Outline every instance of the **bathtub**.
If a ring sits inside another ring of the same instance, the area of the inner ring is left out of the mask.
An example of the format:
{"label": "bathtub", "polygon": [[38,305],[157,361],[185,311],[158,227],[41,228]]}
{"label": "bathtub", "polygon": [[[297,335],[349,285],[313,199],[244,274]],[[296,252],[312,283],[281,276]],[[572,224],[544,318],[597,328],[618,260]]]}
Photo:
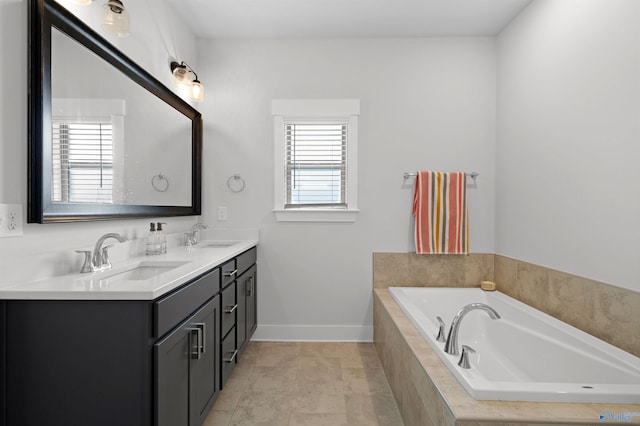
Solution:
{"label": "bathtub", "polygon": [[[389,292],[448,369],[473,398],[480,400],[598,403],[619,403],[640,404],[640,358],[634,356],[499,292],[486,292],[479,289],[459,288],[431,288],[391,287]],[[443,351],[444,344],[436,340],[438,329],[437,315],[444,320],[447,332],[456,312],[465,305],[476,302],[485,303],[500,313],[501,319],[491,319],[485,311],[473,310],[462,319],[458,337],[458,344],[471,346],[476,352],[470,355],[471,369],[463,369],[458,366],[459,355],[449,355]]]}

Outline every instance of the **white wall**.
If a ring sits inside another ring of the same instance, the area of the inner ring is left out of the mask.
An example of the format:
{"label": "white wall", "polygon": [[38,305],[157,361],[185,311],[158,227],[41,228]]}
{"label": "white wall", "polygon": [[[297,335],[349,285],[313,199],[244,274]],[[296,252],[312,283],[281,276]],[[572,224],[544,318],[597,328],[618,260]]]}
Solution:
{"label": "white wall", "polygon": [[640,157],[640,3],[636,0],[536,0],[498,37],[498,138],[496,162],[496,249],[500,254],[640,291],[640,228],[638,224],[640,208],[638,164]]}
{"label": "white wall", "polygon": [[[402,172],[429,169],[448,171],[479,171],[478,187],[469,189],[470,206],[471,252],[494,252],[495,38],[451,39],[353,39],[254,41],[199,41],[199,72],[208,92],[202,110],[205,120],[204,221],[217,227],[239,228],[260,226],[259,272],[259,338],[342,339],[371,339],[372,311],[372,251],[414,251],[410,216],[413,180],[403,183]],[[357,98],[361,100],[359,123],[359,216],[354,224],[328,224],[276,223],[273,214],[273,125],[270,100],[277,98]],[[226,186],[227,178],[238,171],[246,181],[244,193],[231,193]],[[228,206],[228,222],[217,222],[216,206]]]}
{"label": "white wall", "polygon": [[[26,219],[27,187],[27,81],[28,75],[27,42],[28,35],[27,0],[0,0],[0,203],[23,203],[23,215]],[[130,238],[143,237],[147,231],[149,219],[67,224],[25,224],[23,237],[0,238],[0,280],[9,279],[24,274],[35,274],[43,267],[42,262],[52,262],[57,274],[79,270],[81,263],[80,255],[73,254],[74,249],[93,245],[99,236],[107,232],[120,232]],[[127,0],[125,5],[131,10],[131,37],[119,39],[108,38],[131,58],[168,86],[172,83],[169,65],[170,57],[195,62],[196,52],[195,38],[188,28],[173,16],[163,1]],[[100,16],[102,3],[94,2],[91,6],[81,7],[66,0],[61,2],[80,15],[100,32]],[[175,232],[188,229],[194,221],[193,217],[162,219],[168,223],[167,232]],[[58,253],[62,250],[69,251],[77,263],[69,265],[67,258]]]}

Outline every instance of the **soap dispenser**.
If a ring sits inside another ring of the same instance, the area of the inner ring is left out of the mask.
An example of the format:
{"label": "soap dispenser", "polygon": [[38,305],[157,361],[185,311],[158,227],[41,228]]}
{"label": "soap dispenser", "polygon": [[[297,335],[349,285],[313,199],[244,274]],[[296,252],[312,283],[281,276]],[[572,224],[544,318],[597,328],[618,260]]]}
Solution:
{"label": "soap dispenser", "polygon": [[146,255],[154,255],[158,254],[157,241],[156,242],[157,236],[155,223],[150,223],[150,228],[149,233],[146,239],[146,243],[145,247]]}
{"label": "soap dispenser", "polygon": [[158,222],[157,225],[157,230],[156,232],[157,236],[156,243],[157,241],[158,254],[164,254],[167,252],[167,248],[166,235],[163,231],[163,226],[167,223]]}

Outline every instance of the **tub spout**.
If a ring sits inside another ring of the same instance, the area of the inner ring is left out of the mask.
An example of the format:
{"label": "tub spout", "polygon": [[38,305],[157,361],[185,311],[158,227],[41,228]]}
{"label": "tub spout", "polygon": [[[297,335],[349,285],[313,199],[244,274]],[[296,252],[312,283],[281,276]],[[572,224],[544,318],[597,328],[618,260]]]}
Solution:
{"label": "tub spout", "polygon": [[458,334],[462,319],[468,313],[473,310],[483,310],[489,315],[491,319],[497,319],[502,318],[494,309],[487,305],[482,303],[473,303],[465,306],[457,312],[452,322],[445,345],[444,349],[447,354],[458,355]]}

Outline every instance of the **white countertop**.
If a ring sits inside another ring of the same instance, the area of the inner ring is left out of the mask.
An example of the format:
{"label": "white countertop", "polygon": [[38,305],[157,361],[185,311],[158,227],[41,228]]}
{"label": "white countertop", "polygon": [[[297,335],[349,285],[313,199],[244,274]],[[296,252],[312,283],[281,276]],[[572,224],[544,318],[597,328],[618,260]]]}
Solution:
{"label": "white countertop", "polygon": [[[258,240],[249,240],[231,241],[231,245],[224,247],[206,247],[213,242],[207,239],[192,247],[177,246],[169,248],[167,253],[162,255],[132,257],[124,261],[112,262],[114,267],[105,271],[90,273],[79,273],[20,283],[6,284],[0,287],[0,300],[147,300],[153,300],[163,295],[251,248],[258,244]],[[114,276],[142,265],[150,266],[159,265],[173,267],[167,271],[148,279],[129,279],[125,274],[121,277]]]}

